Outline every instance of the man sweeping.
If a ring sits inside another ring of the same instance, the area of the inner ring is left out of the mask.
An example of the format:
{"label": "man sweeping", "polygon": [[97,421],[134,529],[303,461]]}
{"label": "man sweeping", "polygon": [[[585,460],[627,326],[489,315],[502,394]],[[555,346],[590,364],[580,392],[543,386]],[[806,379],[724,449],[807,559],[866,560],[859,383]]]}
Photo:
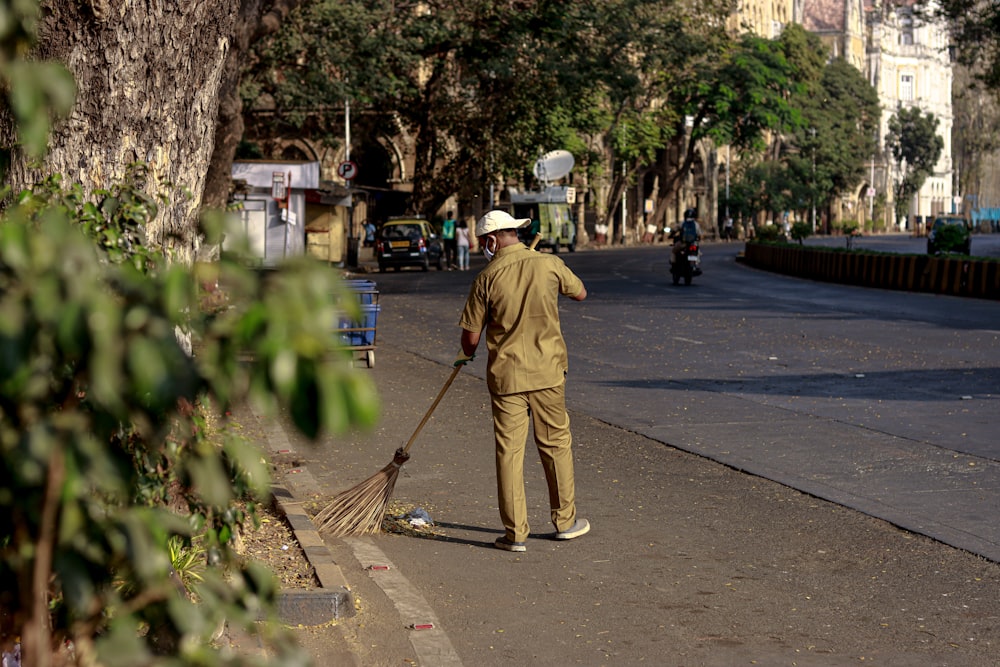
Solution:
{"label": "man sweeping", "polygon": [[473,283],[460,320],[462,352],[455,362],[456,367],[472,360],[484,330],[488,355],[487,376],[494,422],[499,509],[506,534],[495,541],[496,548],[514,552],[524,552],[529,531],[523,472],[526,440],[530,421],[547,481],[552,520],[557,540],[570,540],[590,531],[590,523],[576,515],[572,438],[565,403],[565,377],[568,366],[568,354],[559,323],[558,298],[560,294],[580,302],[588,296],[584,284],[557,256],[531,251],[519,241],[516,230],[531,223],[530,219],[515,219],[502,210],[492,210],[477,222],[475,233],[489,262]]}

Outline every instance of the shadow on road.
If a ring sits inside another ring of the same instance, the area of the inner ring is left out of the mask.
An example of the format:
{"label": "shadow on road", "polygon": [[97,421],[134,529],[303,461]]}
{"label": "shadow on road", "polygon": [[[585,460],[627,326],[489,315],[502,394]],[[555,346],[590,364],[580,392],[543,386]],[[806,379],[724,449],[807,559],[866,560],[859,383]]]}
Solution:
{"label": "shadow on road", "polygon": [[808,396],[829,398],[920,401],[961,400],[965,397],[980,399],[1000,398],[1000,367],[984,368],[964,368],[867,372],[855,374],[837,373],[749,376],[729,379],[707,378],[638,378],[595,382],[602,386],[644,389],[687,389],[732,394],[749,394],[783,396]]}

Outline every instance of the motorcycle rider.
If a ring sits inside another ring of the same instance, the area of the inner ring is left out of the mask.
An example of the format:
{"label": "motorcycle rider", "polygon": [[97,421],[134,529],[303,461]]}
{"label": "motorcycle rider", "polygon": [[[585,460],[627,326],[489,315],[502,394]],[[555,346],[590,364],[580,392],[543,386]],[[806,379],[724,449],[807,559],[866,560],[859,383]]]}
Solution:
{"label": "motorcycle rider", "polygon": [[687,208],[684,213],[684,219],[681,225],[678,229],[672,231],[669,238],[673,240],[671,255],[671,263],[677,263],[681,252],[686,252],[687,244],[700,242],[701,235],[697,220],[697,211],[693,208]]}

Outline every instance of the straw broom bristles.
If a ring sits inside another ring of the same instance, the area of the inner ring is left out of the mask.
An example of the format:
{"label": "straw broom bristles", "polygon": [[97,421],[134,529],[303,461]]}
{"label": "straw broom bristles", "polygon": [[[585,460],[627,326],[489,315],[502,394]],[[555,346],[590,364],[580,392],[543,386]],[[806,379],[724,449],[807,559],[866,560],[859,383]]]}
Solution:
{"label": "straw broom bristles", "polygon": [[409,449],[461,369],[462,364],[456,364],[451,374],[416,428],[405,446],[396,450],[393,460],[381,470],[371,477],[334,497],[327,507],[312,519],[319,526],[318,531],[334,536],[359,535],[375,534],[380,531],[386,507],[390,499],[401,467],[409,458]]}
{"label": "straw broom bristles", "polygon": [[401,466],[410,458],[400,447],[391,462],[378,472],[362,482],[334,497],[328,506],[314,517],[314,521],[319,527],[319,531],[333,536],[362,535],[376,534],[380,531],[386,507],[391,497]]}

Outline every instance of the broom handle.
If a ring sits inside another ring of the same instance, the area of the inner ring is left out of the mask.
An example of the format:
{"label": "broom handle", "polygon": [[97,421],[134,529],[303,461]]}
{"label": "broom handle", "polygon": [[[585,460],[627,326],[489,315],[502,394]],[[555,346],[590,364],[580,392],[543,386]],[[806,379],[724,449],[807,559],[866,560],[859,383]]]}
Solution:
{"label": "broom handle", "polygon": [[424,426],[427,422],[436,408],[462,368],[463,364],[457,364],[451,374],[437,395],[435,399],[425,414],[408,441],[402,450],[403,454],[407,454],[411,446]]}

